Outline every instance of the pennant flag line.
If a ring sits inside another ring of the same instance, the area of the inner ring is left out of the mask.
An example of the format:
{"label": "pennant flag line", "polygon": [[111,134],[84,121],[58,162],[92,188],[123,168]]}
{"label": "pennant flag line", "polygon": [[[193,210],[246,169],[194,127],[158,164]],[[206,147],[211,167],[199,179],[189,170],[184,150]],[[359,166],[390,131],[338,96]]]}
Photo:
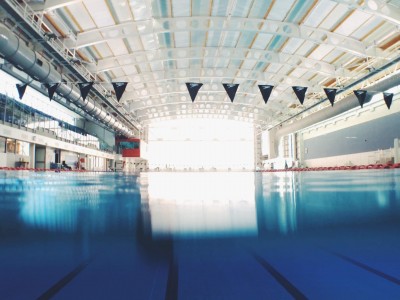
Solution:
{"label": "pennant flag line", "polygon": [[306,90],[307,92],[307,87],[295,86],[292,87],[292,88],[295,93],[301,104],[303,104],[305,96]]}
{"label": "pennant flag line", "polygon": [[47,88],[48,92],[48,96],[50,100],[51,101],[57,88],[59,87],[60,83],[46,83],[43,85]]}
{"label": "pennant flag line", "polygon": [[24,84],[16,84],[17,89],[18,91],[20,101],[22,99],[25,92],[28,84],[26,83]]}
{"label": "pennant flag line", "polygon": [[367,92],[366,90],[355,90],[353,91],[357,98],[361,107],[362,108],[366,98]]}
{"label": "pennant flag line", "polygon": [[78,84],[83,100],[85,100],[92,87],[94,83],[92,82],[86,82],[82,83],[78,83]]}
{"label": "pennant flag line", "polygon": [[337,89],[325,88],[324,89],[325,93],[332,106],[334,105],[334,102],[337,91]]}
{"label": "pennant flag line", "polygon": [[118,102],[119,102],[122,96],[125,91],[126,87],[128,83],[129,82],[114,82],[112,83],[116,96]]}
{"label": "pennant flag line", "polygon": [[266,104],[271,94],[272,90],[274,86],[268,85],[258,85],[259,88],[265,103]]}
{"label": "pennant flag line", "polygon": [[393,96],[395,94],[391,93],[384,92],[383,94],[384,100],[389,110],[391,105],[392,104]]}
{"label": "pennant flag line", "polygon": [[224,84],[223,82],[223,86],[232,102],[234,101],[235,95],[237,91],[239,84]]}
{"label": "pennant flag line", "polygon": [[192,102],[194,102],[196,97],[199,90],[202,86],[204,84],[200,83],[195,83],[189,82],[187,83],[186,84],[187,88],[189,93],[192,100]]}
{"label": "pennant flag line", "polygon": [[[203,85],[203,83],[186,82],[186,85],[192,101],[193,103],[200,89]],[[125,92],[128,82],[111,82],[115,92],[118,103]],[[90,92],[95,82],[81,82],[78,83],[82,98],[85,100]],[[234,84],[222,83],[222,84],[232,103],[233,103],[239,84]],[[274,88],[274,85],[258,85],[264,101],[266,105]],[[56,91],[60,84],[66,82],[58,82],[56,83],[45,83],[41,84],[48,90],[48,96],[51,102]],[[307,87],[297,86],[291,86],[301,104],[304,103]],[[353,90],[354,95],[356,96],[362,109],[367,99],[368,93],[366,90]],[[332,106],[333,106],[338,89],[332,88],[323,88],[326,95]],[[18,83],[16,86],[20,100],[22,99],[26,91],[28,83]],[[390,109],[393,99],[394,93],[383,92],[383,96],[386,106]]]}

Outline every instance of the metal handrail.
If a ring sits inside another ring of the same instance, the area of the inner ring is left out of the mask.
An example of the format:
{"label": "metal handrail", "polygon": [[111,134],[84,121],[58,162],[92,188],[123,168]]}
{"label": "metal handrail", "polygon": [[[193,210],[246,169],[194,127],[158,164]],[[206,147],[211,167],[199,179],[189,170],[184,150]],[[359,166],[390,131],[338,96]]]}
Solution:
{"label": "metal handrail", "polygon": [[[20,14],[29,25],[33,28],[45,39],[45,33],[47,33],[43,28],[43,15],[34,11],[27,3],[25,0],[7,0],[7,2],[13,6],[14,10]],[[65,45],[63,41],[56,37],[57,38],[46,40],[62,57],[68,61],[72,58],[75,58],[75,54]],[[95,75],[90,72],[85,66],[79,65],[75,65],[75,67],[84,78],[88,81],[92,81],[92,78],[95,78]],[[108,91],[104,86],[99,83],[96,84],[101,87],[103,93],[106,93]]]}
{"label": "metal handrail", "polygon": [[[43,13],[38,13],[33,10],[25,0],[5,0],[9,5],[13,7],[14,11],[20,15],[43,39],[47,41],[57,53],[67,61],[69,62],[76,57],[74,52],[67,47],[62,40],[57,37],[47,40],[45,39],[47,31],[44,30],[43,26],[46,26],[43,21]],[[93,78],[96,78],[96,75],[91,73],[85,66],[81,65],[74,65],[75,70],[88,81],[93,81]],[[108,90],[100,82],[96,81],[96,85],[94,87],[97,91],[103,95],[108,94]],[[140,123],[135,117],[134,120],[138,125]],[[118,103],[114,104],[118,106]]]}

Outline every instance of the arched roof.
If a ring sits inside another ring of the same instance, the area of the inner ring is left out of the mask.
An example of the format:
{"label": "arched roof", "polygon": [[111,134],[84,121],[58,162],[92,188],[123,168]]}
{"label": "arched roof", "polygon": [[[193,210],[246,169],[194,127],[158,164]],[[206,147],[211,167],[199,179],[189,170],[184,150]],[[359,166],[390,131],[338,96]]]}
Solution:
{"label": "arched roof", "polygon": [[[329,105],[323,87],[344,89],[350,84],[360,81],[360,88],[378,79],[373,77],[366,81],[361,80],[371,71],[378,70],[399,56],[400,38],[400,2],[396,0],[387,1],[379,0],[358,1],[342,0],[304,0],[300,1],[250,0],[76,0],[67,1],[47,0],[43,1],[30,1],[29,5],[37,12],[42,13],[44,22],[82,61],[95,77],[105,82],[124,81],[130,82],[119,106],[133,116],[140,124],[145,125],[155,120],[177,118],[188,116],[226,118],[253,122],[260,128],[271,127],[313,106],[311,112]],[[185,82],[198,82],[204,84],[192,104]],[[274,86],[270,100],[265,104],[258,88],[258,84],[269,84]],[[232,104],[221,83],[240,84],[235,99]],[[304,105],[300,104],[293,91],[291,86],[304,86],[308,88]]]}

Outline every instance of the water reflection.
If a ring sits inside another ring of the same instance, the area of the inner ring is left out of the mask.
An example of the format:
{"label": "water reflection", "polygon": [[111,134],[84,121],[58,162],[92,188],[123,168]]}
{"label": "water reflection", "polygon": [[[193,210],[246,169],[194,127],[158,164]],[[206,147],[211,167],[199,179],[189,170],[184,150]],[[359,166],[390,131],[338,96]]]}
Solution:
{"label": "water reflection", "polygon": [[[56,297],[62,299],[171,299],[169,291],[179,291],[179,298],[190,299],[195,295],[201,298],[254,299],[267,295],[274,299],[285,299],[279,291],[285,292],[273,277],[266,282],[268,274],[261,260],[249,254],[249,248],[279,271],[299,283],[305,279],[302,290],[313,290],[316,282],[324,284],[317,288],[327,293],[310,295],[310,299],[324,299],[332,295],[332,283],[342,279],[344,291],[353,278],[365,277],[354,290],[370,285],[370,274],[345,263],[340,258],[322,250],[320,246],[356,259],[395,276],[397,271],[397,237],[400,227],[399,170],[376,171],[277,173],[156,173],[142,174],[140,178],[125,174],[24,173],[20,172],[0,173],[0,294],[2,299],[38,299],[56,283],[55,287],[82,265],[87,267],[58,292]],[[330,298],[341,299],[344,295],[339,293]],[[371,252],[371,245],[377,248]]]}
{"label": "water reflection", "polygon": [[276,232],[284,234],[329,226],[334,227],[346,225],[357,226],[361,224],[373,224],[396,221],[400,213],[400,199],[398,189],[400,182],[400,172],[391,170],[389,171],[329,172],[288,172],[261,174],[257,181],[262,188],[258,196],[259,229],[266,232]]}
{"label": "water reflection", "polygon": [[[258,173],[241,172],[154,173],[142,174],[140,178],[130,175],[114,174],[50,174],[0,173],[0,221],[1,229],[10,228],[33,229],[51,233],[126,233],[131,235],[155,238],[245,236],[260,236],[264,234],[275,233],[286,235],[322,227],[364,224],[374,224],[386,222],[398,222],[400,211],[400,170],[387,171],[301,172]],[[3,230],[3,235],[8,234],[11,230]]]}
{"label": "water reflection", "polygon": [[296,231],[297,227],[297,204],[300,178],[301,174],[297,174],[292,172],[282,172],[278,173],[274,173],[269,176],[262,176],[260,184],[263,187],[262,192],[262,204],[260,208],[263,210],[262,217],[266,230],[272,232],[279,232],[285,234]]}
{"label": "water reflection", "polygon": [[91,175],[81,176],[73,174],[66,174],[61,176],[57,174],[38,174],[30,177],[17,187],[22,191],[15,203],[19,203],[19,219],[29,227],[49,232],[68,233],[74,233],[80,231],[95,233],[108,232],[117,227],[124,231],[135,226],[136,213],[135,198],[140,201],[140,195],[136,183],[136,177],[117,176],[109,176]]}
{"label": "water reflection", "polygon": [[148,187],[146,198],[142,193],[142,214],[145,222],[151,229],[152,236],[156,238],[163,237],[193,237],[218,236],[257,235],[257,224],[255,200],[254,174],[249,172],[245,173],[234,172],[220,173],[196,173],[150,173],[141,179]]}

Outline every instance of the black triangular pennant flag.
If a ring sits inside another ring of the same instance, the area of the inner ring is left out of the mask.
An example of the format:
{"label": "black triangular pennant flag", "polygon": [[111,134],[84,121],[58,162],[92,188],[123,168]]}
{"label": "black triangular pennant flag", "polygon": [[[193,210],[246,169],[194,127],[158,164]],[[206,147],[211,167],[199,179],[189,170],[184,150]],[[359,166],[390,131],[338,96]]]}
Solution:
{"label": "black triangular pennant flag", "polygon": [[355,90],[353,91],[357,98],[361,107],[362,108],[367,95],[367,91],[365,90]]}
{"label": "black triangular pennant flag", "polygon": [[122,96],[125,91],[126,87],[128,83],[129,82],[113,82],[112,85],[113,85],[117,100],[119,102]]}
{"label": "black triangular pennant flag", "polygon": [[274,86],[268,85],[258,85],[259,88],[264,100],[265,104],[266,104],[271,94],[272,90]]}
{"label": "black triangular pennant flag", "polygon": [[392,104],[393,96],[395,94],[391,93],[384,92],[383,94],[384,100],[389,110],[391,105]]}
{"label": "black triangular pennant flag", "polygon": [[82,97],[84,101],[85,100],[92,87],[94,83],[92,82],[85,82],[83,83],[78,83],[80,90],[81,94],[81,98]]}
{"label": "black triangular pennant flag", "polygon": [[237,91],[239,84],[223,84],[224,87],[228,95],[231,100],[232,103],[234,101],[235,95]]}
{"label": "black triangular pennant flag", "polygon": [[337,91],[337,89],[328,88],[324,88],[325,93],[332,106],[334,105],[334,102]]}
{"label": "black triangular pennant flag", "polygon": [[26,83],[24,84],[16,84],[17,89],[18,91],[20,101],[22,99],[24,94],[26,90],[26,88],[28,84]]}
{"label": "black triangular pennant flag", "polygon": [[307,92],[307,87],[295,86],[292,87],[292,88],[295,93],[301,104],[303,104],[305,96],[306,90]]}
{"label": "black triangular pennant flag", "polygon": [[200,83],[193,83],[190,82],[186,83],[187,88],[191,98],[192,102],[194,102],[196,97],[199,90],[202,86],[204,84]]}
{"label": "black triangular pennant flag", "polygon": [[50,100],[51,101],[55,92],[58,87],[59,87],[60,83],[46,83],[43,85],[47,88],[48,92],[48,96]]}

